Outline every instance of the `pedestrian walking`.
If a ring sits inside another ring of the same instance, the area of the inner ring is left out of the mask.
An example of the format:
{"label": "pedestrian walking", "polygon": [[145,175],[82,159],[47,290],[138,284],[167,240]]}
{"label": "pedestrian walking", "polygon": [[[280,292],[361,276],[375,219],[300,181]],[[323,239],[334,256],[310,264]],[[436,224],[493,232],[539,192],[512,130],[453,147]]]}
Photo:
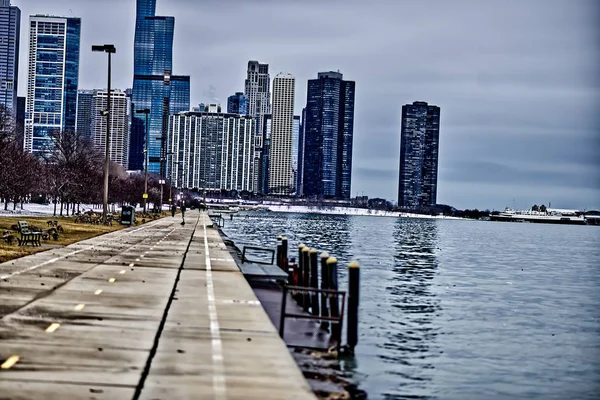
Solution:
{"label": "pedestrian walking", "polygon": [[172,217],[174,217],[176,212],[177,207],[175,203],[172,203],[171,207],[171,211]]}
{"label": "pedestrian walking", "polygon": [[181,225],[185,225],[185,216],[186,206],[184,201],[182,201],[180,208],[182,216],[182,221]]}

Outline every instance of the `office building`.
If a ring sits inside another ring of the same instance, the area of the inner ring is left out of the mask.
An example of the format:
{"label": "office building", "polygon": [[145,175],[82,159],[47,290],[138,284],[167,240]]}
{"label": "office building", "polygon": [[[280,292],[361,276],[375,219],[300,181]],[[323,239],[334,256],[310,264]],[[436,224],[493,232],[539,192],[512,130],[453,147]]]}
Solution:
{"label": "office building", "polygon": [[92,126],[94,114],[94,104],[95,90],[79,89],[77,95],[76,127],[76,131],[82,136],[91,139],[92,137]]}
{"label": "office building", "polygon": [[81,22],[80,18],[34,15],[29,18],[29,57],[25,122],[24,150],[39,155],[52,150],[52,144],[51,135],[64,130],[74,131],[75,127],[79,70]]}
{"label": "office building", "polygon": [[437,184],[439,137],[440,108],[425,102],[418,101],[402,106],[401,135],[400,166],[398,197],[398,206],[408,209],[418,209],[437,205]]}
{"label": "office building", "polygon": [[262,147],[260,148],[259,167],[259,172],[258,176],[259,185],[258,192],[262,194],[269,194],[269,157],[271,137],[272,118],[271,114],[265,114],[263,117],[263,123],[264,127],[262,133]]}
{"label": "office building", "polygon": [[254,183],[254,135],[253,118],[249,116],[229,113],[222,113],[218,104],[205,105],[201,103],[199,112],[182,112],[176,115],[171,115],[169,123],[169,140],[168,151],[173,154],[169,164],[168,178],[172,181],[175,187],[182,188],[196,188],[210,192],[219,192],[223,190],[231,190],[255,192]]}
{"label": "office building", "polygon": [[317,79],[309,80],[308,85],[303,144],[303,188],[302,192],[304,196],[315,196],[319,198],[330,198],[349,199],[351,192],[351,180],[354,112],[355,82],[343,80],[343,75],[338,72],[324,72],[318,74]]}
{"label": "office building", "polygon": [[300,116],[294,116],[293,119],[292,140],[291,149],[291,161],[293,194],[298,195],[299,191],[298,187],[299,169],[300,131],[301,127]]}
{"label": "office building", "polygon": [[20,95],[17,99],[16,125],[16,131],[18,140],[22,143],[24,135],[25,115],[26,97]]}
{"label": "office building", "polygon": [[[172,75],[174,17],[166,16],[156,16],[156,0],[137,0],[136,15],[136,24],[134,42],[134,75],[132,93],[132,106],[134,110],[150,109],[148,133],[149,171],[164,176],[167,156],[166,147],[168,124],[168,115],[190,110],[190,76]],[[144,170],[144,155],[146,132],[145,126],[146,118],[144,114],[134,114],[132,116],[129,161],[129,170]]]}
{"label": "office building", "polygon": [[246,96],[248,103],[247,107],[248,109],[247,113],[256,119],[256,124],[257,132],[261,132],[263,128],[263,115],[271,113],[271,105],[270,100],[271,96],[270,89],[270,85],[269,64],[262,64],[257,61],[249,61],[247,69],[247,77],[245,81],[245,88],[244,95]]}
{"label": "office building", "polygon": [[[110,160],[126,168],[128,167],[129,144],[129,102],[125,92],[120,90],[111,90],[111,106],[110,117],[111,119],[109,153]],[[100,113],[107,109],[107,90],[95,90],[94,93],[92,114],[91,135],[94,145],[100,152],[104,153],[106,144],[107,118]]]}
{"label": "office building", "polygon": [[18,7],[10,5],[10,0],[0,0],[0,105],[3,105],[7,111],[14,116],[16,114],[19,59],[20,29],[21,13]]}
{"label": "office building", "polygon": [[248,101],[248,114],[255,119],[254,128],[255,126],[255,168],[254,187],[260,187],[261,156],[264,154],[263,145],[264,138],[262,134],[265,122],[264,116],[271,113],[271,99],[270,84],[269,65],[260,63],[257,61],[250,60],[247,66],[247,75],[244,88],[244,94]]}
{"label": "office building", "polygon": [[227,106],[227,113],[246,115],[248,114],[248,98],[241,92],[237,92],[233,95],[228,97]]}
{"label": "office building", "polygon": [[295,178],[292,169],[292,147],[294,115],[295,79],[290,73],[280,73],[273,79],[272,121],[269,160],[269,193],[279,195],[289,195],[295,193]]}

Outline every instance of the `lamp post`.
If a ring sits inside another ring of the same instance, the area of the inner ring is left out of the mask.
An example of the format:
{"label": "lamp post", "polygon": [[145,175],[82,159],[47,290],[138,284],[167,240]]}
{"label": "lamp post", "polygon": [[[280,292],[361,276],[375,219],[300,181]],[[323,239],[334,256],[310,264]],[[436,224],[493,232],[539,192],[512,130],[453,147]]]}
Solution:
{"label": "lamp post", "polygon": [[110,135],[111,101],[111,54],[117,53],[114,45],[110,44],[106,44],[102,45],[92,45],[92,52],[104,52],[108,54],[108,70],[107,105],[106,115],[107,119],[107,123],[105,151],[104,176],[103,208],[103,222],[107,223],[108,203],[108,194],[109,172],[109,167],[110,157],[109,153],[110,149]]}
{"label": "lamp post", "polygon": [[145,172],[144,183],[143,208],[145,214],[147,210],[148,188],[148,149],[149,141],[148,132],[149,134],[148,118],[150,113],[150,109],[146,108],[144,109],[136,110],[136,113],[141,114],[145,114],[145,147],[144,154],[145,152],[144,163],[145,167],[144,168]]}

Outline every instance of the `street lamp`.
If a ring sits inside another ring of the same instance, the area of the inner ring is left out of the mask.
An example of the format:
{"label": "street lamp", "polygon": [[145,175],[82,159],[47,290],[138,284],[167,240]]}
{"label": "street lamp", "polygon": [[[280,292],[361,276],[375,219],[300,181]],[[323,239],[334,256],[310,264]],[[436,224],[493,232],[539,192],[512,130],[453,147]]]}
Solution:
{"label": "street lamp", "polygon": [[105,151],[104,178],[103,208],[103,222],[107,223],[108,203],[108,194],[109,172],[109,167],[110,157],[109,153],[110,149],[110,123],[111,101],[111,54],[117,53],[114,45],[110,44],[106,44],[102,45],[92,45],[92,52],[104,52],[108,54],[108,76],[107,99],[107,109],[106,111],[107,123]]}
{"label": "street lamp", "polygon": [[144,149],[145,156],[144,163],[145,177],[143,201],[143,208],[145,214],[147,210],[148,186],[148,144],[149,140],[148,133],[149,132],[148,119],[150,113],[150,109],[146,108],[144,109],[136,110],[136,114],[145,114],[145,151]]}

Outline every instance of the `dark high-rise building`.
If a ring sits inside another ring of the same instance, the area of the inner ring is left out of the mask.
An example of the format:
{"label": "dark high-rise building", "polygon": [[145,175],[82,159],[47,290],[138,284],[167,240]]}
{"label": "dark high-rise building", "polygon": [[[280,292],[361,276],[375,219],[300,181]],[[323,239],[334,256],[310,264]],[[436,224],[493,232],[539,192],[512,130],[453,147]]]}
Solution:
{"label": "dark high-rise building", "polygon": [[355,82],[342,80],[343,76],[340,72],[324,72],[318,74],[318,78],[308,81],[306,113],[303,129],[303,166],[302,171],[303,195],[324,198],[350,198],[354,112]]}
{"label": "dark high-rise building", "polygon": [[398,196],[398,206],[410,209],[419,209],[425,207],[435,206],[437,199],[437,184],[438,162],[440,108],[425,102],[413,102],[402,107],[400,169]]}
{"label": "dark high-rise building", "polygon": [[17,138],[22,142],[24,136],[25,118],[26,97],[19,96],[17,99],[16,123]]}
{"label": "dark high-rise building", "polygon": [[76,131],[90,140],[92,137],[92,125],[94,114],[93,116],[93,111],[95,108],[94,102],[95,98],[95,90],[82,89],[78,90],[77,97],[76,127]]}
{"label": "dark high-rise building", "polygon": [[[173,36],[174,30],[174,18],[167,16],[155,16],[156,0],[137,0],[136,27],[134,42],[134,76],[132,94],[132,106],[134,110],[150,109],[149,120],[149,172],[159,173],[164,176],[166,165],[166,138],[168,131],[168,115],[190,110],[190,77],[172,75]],[[129,150],[129,170],[142,170],[144,166],[145,128],[145,114],[134,114],[131,129],[131,138]]]}
{"label": "dark high-rise building", "polygon": [[3,105],[14,116],[16,112],[17,102],[17,92],[19,61],[20,27],[21,13],[18,7],[9,5],[11,0],[0,0],[0,105]]}
{"label": "dark high-rise building", "polygon": [[237,92],[233,95],[228,97],[227,106],[227,113],[231,113],[235,114],[246,115],[248,114],[248,98],[241,92]]}

